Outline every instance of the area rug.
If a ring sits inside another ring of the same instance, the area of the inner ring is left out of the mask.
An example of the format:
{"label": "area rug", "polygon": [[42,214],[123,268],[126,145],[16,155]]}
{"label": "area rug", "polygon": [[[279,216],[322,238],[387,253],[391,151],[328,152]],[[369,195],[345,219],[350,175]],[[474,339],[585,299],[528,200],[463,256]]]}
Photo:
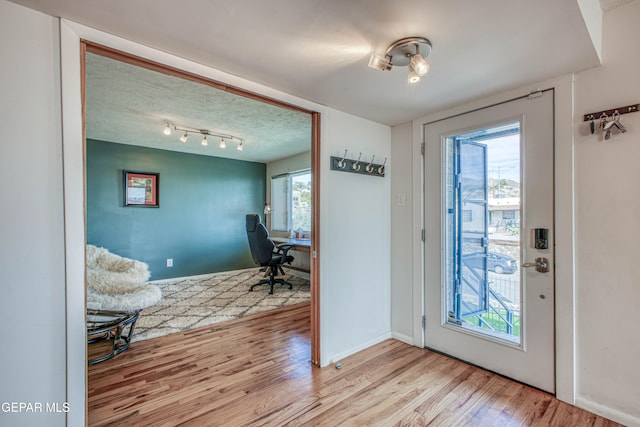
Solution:
{"label": "area rug", "polygon": [[310,283],[308,274],[288,269],[287,274],[282,277],[293,285],[293,289],[289,291],[288,286],[276,285],[273,294],[269,295],[269,285],[258,286],[251,293],[248,288],[264,277],[257,267],[252,269],[219,273],[193,278],[152,282],[161,288],[163,297],[159,304],[142,310],[136,324],[132,341],[139,341],[209,325],[251,314],[306,302],[310,301]]}

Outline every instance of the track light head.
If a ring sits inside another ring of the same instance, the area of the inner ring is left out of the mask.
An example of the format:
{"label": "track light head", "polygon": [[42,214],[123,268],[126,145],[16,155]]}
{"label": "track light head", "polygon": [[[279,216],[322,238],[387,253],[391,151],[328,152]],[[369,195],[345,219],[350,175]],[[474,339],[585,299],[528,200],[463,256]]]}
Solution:
{"label": "track light head", "polygon": [[184,143],[187,141],[188,135],[186,131],[185,132],[180,138],[180,141]]}
{"label": "track light head", "polygon": [[238,144],[237,149],[238,151],[242,151],[243,149],[243,141],[242,141]]}
{"label": "track light head", "polygon": [[430,66],[428,62],[423,58],[421,54],[417,53],[411,57],[409,67],[415,71],[418,76],[422,77],[426,75],[430,70]]}
{"label": "track light head", "polygon": [[201,140],[201,145],[206,146],[208,145],[207,137],[206,133],[203,137],[202,142]]}
{"label": "track light head", "polygon": [[389,57],[379,55],[374,53],[370,58],[368,66],[375,69],[382,71],[386,71],[391,69],[392,65]]}
{"label": "track light head", "polygon": [[221,148],[226,148],[226,141],[225,143],[224,138],[221,138],[219,146]]}
{"label": "track light head", "polygon": [[412,83],[411,84],[419,82],[421,79],[421,78],[415,70],[411,67],[409,67],[408,78],[408,83]]}
{"label": "track light head", "polygon": [[169,123],[167,122],[165,127],[163,131],[164,134],[167,135],[171,135],[171,127]]}

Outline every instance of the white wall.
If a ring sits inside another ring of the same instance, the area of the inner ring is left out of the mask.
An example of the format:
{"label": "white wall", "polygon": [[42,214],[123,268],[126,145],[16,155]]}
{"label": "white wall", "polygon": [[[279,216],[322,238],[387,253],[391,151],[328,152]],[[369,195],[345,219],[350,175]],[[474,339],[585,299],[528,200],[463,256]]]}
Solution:
{"label": "white wall", "polygon": [[640,37],[640,2],[636,1],[606,13],[603,25],[603,66],[576,74],[575,160],[576,166],[576,280],[577,404],[607,415],[621,415],[618,419],[630,425],[640,425],[640,314],[640,273],[637,268],[640,243],[640,198],[637,193],[640,182],[640,113],[621,115],[621,121],[628,129],[627,134],[615,134],[610,141],[603,141],[600,134],[591,135],[587,132],[588,126],[582,120],[582,114],[640,103],[640,57],[637,42]]}
{"label": "white wall", "polygon": [[414,323],[411,303],[413,299],[412,286],[412,248],[411,243],[416,232],[412,222],[414,198],[412,192],[412,179],[413,175],[412,166],[412,125],[410,122],[392,128],[391,135],[393,143],[391,147],[391,168],[395,171],[391,180],[391,245],[392,249],[391,254],[391,326],[393,337],[410,344],[414,344]]}
{"label": "white wall", "polygon": [[[66,400],[65,272],[64,265],[63,202],[59,36],[58,19],[0,0],[0,54],[2,58],[0,86],[0,116],[4,125],[0,145],[0,195],[3,204],[0,213],[0,281],[2,292],[0,300],[1,349],[0,354],[0,424],[26,426],[65,425],[66,413],[46,413],[46,403],[57,403],[61,411]],[[5,403],[31,403],[35,412],[12,413]],[[70,407],[71,411],[83,412],[84,408]]]}
{"label": "white wall", "polygon": [[321,232],[321,333],[322,365],[335,362],[361,349],[390,337],[390,176],[393,172],[387,160],[386,177],[376,177],[330,170],[329,156],[343,156],[346,148],[349,158],[356,158],[362,151],[362,160],[369,161],[374,154],[377,162],[390,157],[390,127],[382,125],[330,109],[322,116],[323,126],[321,153],[321,202],[320,210]]}

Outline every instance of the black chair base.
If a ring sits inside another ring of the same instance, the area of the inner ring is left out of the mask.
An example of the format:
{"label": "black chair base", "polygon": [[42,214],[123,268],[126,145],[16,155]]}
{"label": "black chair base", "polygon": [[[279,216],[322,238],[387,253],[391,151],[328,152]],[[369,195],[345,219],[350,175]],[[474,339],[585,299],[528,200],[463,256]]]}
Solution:
{"label": "black chair base", "polygon": [[[265,284],[269,284],[270,288],[269,294],[273,294],[274,286],[276,284],[289,285],[289,289],[292,290],[293,286],[291,283],[279,278],[275,278],[275,274],[277,274],[277,270],[279,266],[275,268],[269,267],[269,278],[260,280],[260,282],[251,286],[249,291],[253,291],[254,288]],[[284,275],[284,273],[280,266],[280,269]]]}

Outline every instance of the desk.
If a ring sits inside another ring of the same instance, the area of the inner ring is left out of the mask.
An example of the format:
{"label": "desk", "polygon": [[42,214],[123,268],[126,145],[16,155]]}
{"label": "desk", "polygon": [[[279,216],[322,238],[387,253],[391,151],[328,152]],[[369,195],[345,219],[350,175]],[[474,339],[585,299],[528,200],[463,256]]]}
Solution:
{"label": "desk", "polygon": [[283,237],[273,237],[272,239],[276,245],[287,244],[293,245],[290,251],[295,251],[299,253],[294,255],[294,260],[292,264],[287,267],[306,272],[310,272],[310,255],[311,239],[295,239]]}
{"label": "desk", "polygon": [[272,239],[277,245],[284,244],[288,244],[293,245],[292,250],[309,253],[311,245],[311,239],[297,239],[289,238],[273,237]]}

